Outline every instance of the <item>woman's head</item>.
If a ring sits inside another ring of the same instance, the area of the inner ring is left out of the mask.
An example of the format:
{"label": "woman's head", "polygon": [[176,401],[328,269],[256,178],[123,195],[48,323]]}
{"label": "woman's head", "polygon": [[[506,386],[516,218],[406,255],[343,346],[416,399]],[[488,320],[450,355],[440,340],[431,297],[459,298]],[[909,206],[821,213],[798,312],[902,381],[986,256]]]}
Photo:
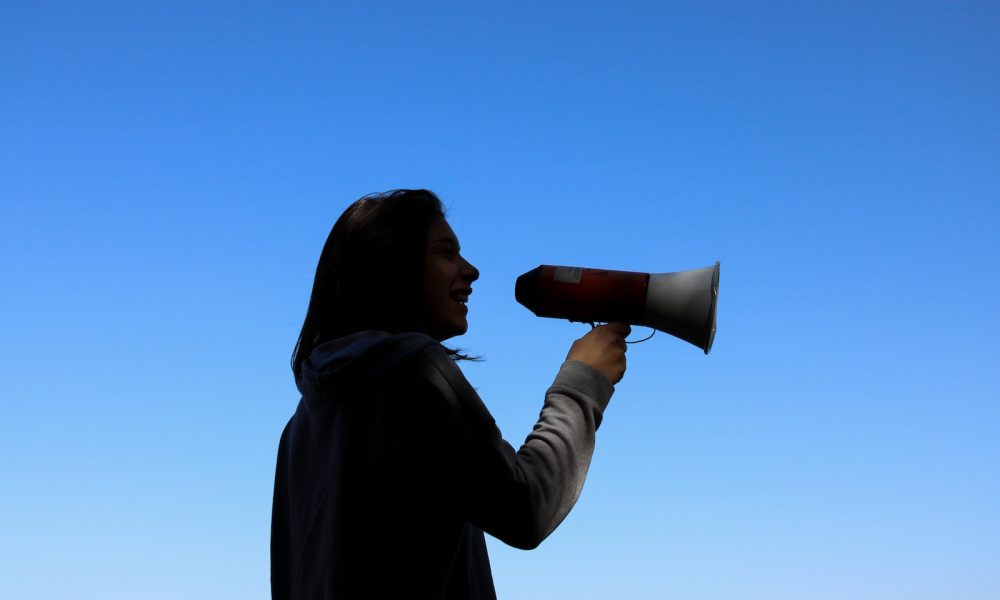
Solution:
{"label": "woman's head", "polygon": [[465,332],[464,305],[454,296],[468,289],[479,273],[460,256],[457,240],[445,221],[442,203],[432,192],[425,190],[396,190],[363,197],[348,207],[334,225],[323,249],[318,265],[306,318],[292,358],[293,369],[298,376],[300,363],[321,343],[359,331],[380,330],[391,332],[422,331],[440,341]]}

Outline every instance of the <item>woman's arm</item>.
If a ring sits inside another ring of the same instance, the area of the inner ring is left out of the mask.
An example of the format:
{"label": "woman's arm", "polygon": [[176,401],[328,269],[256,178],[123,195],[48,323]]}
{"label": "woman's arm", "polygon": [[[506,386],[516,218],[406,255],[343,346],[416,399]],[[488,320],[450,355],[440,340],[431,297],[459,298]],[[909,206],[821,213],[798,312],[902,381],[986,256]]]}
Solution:
{"label": "woman's arm", "polygon": [[579,497],[593,453],[596,432],[614,389],[608,378],[592,366],[578,360],[567,360],[561,367],[553,383],[547,391],[539,419],[519,450],[515,451],[502,437],[485,405],[453,362],[440,347],[427,348],[422,362],[423,380],[427,384],[419,404],[436,403],[437,420],[429,429],[436,430],[438,457],[423,468],[448,471],[437,474],[445,484],[468,521],[508,544],[523,549],[534,549],[562,522]]}

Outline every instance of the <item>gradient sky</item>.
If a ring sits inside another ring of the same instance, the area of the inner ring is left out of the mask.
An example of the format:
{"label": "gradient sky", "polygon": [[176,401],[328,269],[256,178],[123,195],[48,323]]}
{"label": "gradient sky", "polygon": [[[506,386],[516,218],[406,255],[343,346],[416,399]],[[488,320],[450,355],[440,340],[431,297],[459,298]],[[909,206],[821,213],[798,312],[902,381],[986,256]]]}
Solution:
{"label": "gradient sky", "polygon": [[442,196],[467,255],[483,272],[470,303],[470,332],[455,344],[488,360],[462,367],[515,447],[530,432],[546,388],[583,325],[537,318],[513,301],[514,278],[541,263],[662,272],[722,263],[718,335],[711,355],[663,334],[630,349],[628,373],[611,400],[583,496],[563,525],[536,551],[522,552],[488,541],[501,598],[772,599],[994,599],[1000,597],[1000,75],[1000,6],[990,2],[667,3],[659,2],[59,2],[7,0],[0,13],[0,599],[267,598],[271,490],[278,435],[299,400],[288,365],[325,235],[341,210],[362,194],[401,187],[427,187]]}

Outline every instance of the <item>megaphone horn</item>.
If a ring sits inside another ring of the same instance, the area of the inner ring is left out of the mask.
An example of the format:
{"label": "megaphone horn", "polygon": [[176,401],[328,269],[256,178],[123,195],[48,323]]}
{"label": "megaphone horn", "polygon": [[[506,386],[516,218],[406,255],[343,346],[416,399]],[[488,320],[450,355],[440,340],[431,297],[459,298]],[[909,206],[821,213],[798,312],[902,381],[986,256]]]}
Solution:
{"label": "megaphone horn", "polygon": [[713,266],[684,271],[657,274],[560,266],[542,265],[518,277],[515,288],[516,300],[540,317],[560,318],[583,322],[602,322],[623,321],[630,324],[651,327],[687,341],[709,353],[715,337],[720,264],[716,262]]}

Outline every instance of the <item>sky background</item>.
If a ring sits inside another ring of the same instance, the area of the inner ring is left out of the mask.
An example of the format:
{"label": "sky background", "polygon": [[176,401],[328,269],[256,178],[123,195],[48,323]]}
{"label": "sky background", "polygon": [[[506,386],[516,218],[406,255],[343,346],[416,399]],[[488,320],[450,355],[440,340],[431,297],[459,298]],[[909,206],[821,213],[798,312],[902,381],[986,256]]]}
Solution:
{"label": "sky background", "polygon": [[525,553],[488,540],[500,598],[879,599],[1000,599],[1000,92],[1000,6],[993,2],[325,2],[59,2],[6,0],[0,7],[0,595],[9,600],[68,598],[268,598],[270,509],[277,438],[299,399],[288,364],[325,236],[343,209],[363,193],[423,186],[442,196],[465,253],[483,274],[470,301],[470,332],[455,344],[488,360],[462,367],[515,447],[529,432],[559,363],[586,325],[536,318],[512,298],[515,276],[542,263],[659,272],[722,264],[716,341],[711,355],[663,334],[630,349],[628,371],[610,402],[582,498],[561,527],[536,550]]}

